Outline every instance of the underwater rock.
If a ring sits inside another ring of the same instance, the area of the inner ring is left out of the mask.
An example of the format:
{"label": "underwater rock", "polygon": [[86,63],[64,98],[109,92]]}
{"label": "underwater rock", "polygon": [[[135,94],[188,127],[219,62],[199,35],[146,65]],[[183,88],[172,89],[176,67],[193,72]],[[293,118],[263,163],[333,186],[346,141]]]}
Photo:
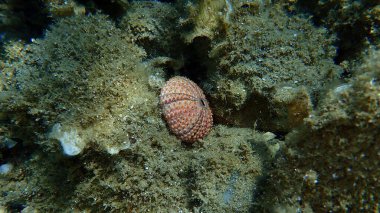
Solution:
{"label": "underwater rock", "polygon": [[232,6],[228,4],[228,0],[205,0],[203,1],[199,1],[195,4],[190,1],[189,0],[187,6],[189,15],[188,15],[187,19],[181,21],[181,25],[192,25],[192,31],[184,35],[184,39],[186,43],[190,43],[197,37],[205,37],[211,40],[218,34],[223,30],[223,25],[227,22],[228,14],[232,11]]}
{"label": "underwater rock", "polygon": [[[4,64],[18,71],[7,86],[7,91],[12,93],[7,102],[2,103],[10,118],[26,116],[18,119],[26,126],[34,127],[46,133],[54,124],[59,123],[65,128],[74,127],[80,134],[81,142],[88,147],[95,147],[113,154],[125,148],[125,142],[136,143],[151,137],[157,129],[165,128],[157,106],[158,99],[156,94],[149,86],[149,77],[153,72],[157,73],[159,68],[150,67],[150,63],[143,63],[142,60],[146,55],[145,51],[133,44],[127,34],[116,28],[112,22],[104,15],[99,14],[83,17],[70,17],[61,19],[47,32],[45,39],[37,39],[26,48],[22,49],[19,60],[11,59],[20,63]],[[71,140],[76,137],[75,130],[68,129],[60,132],[65,135],[54,137],[60,140],[62,144],[71,144],[77,140]],[[38,141],[49,149],[54,150],[58,148],[46,139]],[[67,153],[77,154],[84,146],[75,146],[77,151]],[[28,119],[27,116],[32,116],[34,120]],[[72,138],[64,141],[63,138]]]}
{"label": "underwater rock", "polygon": [[233,108],[237,110],[240,110],[246,101],[247,99],[248,92],[245,87],[245,85],[241,82],[235,82],[232,80],[225,78],[220,77],[220,79],[215,80],[215,86],[216,90],[215,93],[210,94],[212,98],[220,100],[226,103],[230,103]]}
{"label": "underwater rock", "polygon": [[73,0],[63,0],[65,1],[59,0],[44,0],[45,4],[48,9],[49,13],[50,16],[54,18],[60,18],[70,16],[81,16],[85,15],[86,11],[86,8],[75,1]]}
{"label": "underwater rock", "polygon": [[310,95],[305,87],[296,88],[285,86],[286,87],[277,88],[273,94],[270,101],[273,104],[270,117],[274,118],[268,123],[263,123],[264,128],[272,129],[277,131],[288,132],[300,125],[303,124],[305,118],[309,117],[312,111],[312,105]]}
{"label": "underwater rock", "polygon": [[269,183],[265,189],[266,193],[262,198],[261,207],[265,208],[276,203],[283,205],[298,205],[301,200],[303,205],[308,206],[315,212],[323,212],[327,211],[342,212],[347,211],[358,212],[362,211],[369,212],[379,208],[379,199],[380,183],[379,179],[380,169],[379,163],[380,145],[380,133],[379,129],[380,123],[380,85],[378,81],[380,77],[380,50],[370,50],[370,55],[365,54],[366,62],[362,65],[355,68],[356,73],[348,82],[349,86],[337,94],[334,87],[327,92],[318,108],[310,117],[306,119],[305,124],[295,129],[286,136],[285,146],[278,158],[276,165],[269,174]]}
{"label": "underwater rock", "polygon": [[262,163],[258,152],[254,147],[253,134],[258,138],[263,137],[261,133],[255,133],[250,129],[216,126],[201,143],[194,143],[191,148],[184,146],[172,137],[164,134],[143,143],[137,143],[129,149],[111,157],[96,152],[82,158],[82,163],[90,174],[96,174],[82,180],[76,187],[75,193],[70,199],[76,209],[89,208],[99,208],[108,203],[107,210],[124,211],[130,209],[137,209],[142,212],[153,211],[178,211],[189,212],[195,209],[201,209],[206,212],[248,212],[250,208],[257,181],[262,174]]}
{"label": "underwater rock", "polygon": [[380,45],[380,5],[378,0],[355,1],[335,0],[283,0],[287,5],[288,10],[293,11],[300,9],[304,10],[313,15],[312,20],[319,25],[326,27],[330,31],[339,35],[336,45],[339,49],[336,61],[340,62],[346,60],[351,60],[356,57],[360,57],[360,53],[372,45]]}
{"label": "underwater rock", "polygon": [[[272,111],[276,112],[276,100],[271,97],[276,94],[276,89],[281,87],[304,88],[304,95],[314,99],[324,85],[338,77],[341,72],[340,67],[334,64],[333,58],[336,51],[333,45],[334,40],[324,29],[313,26],[307,19],[300,16],[289,16],[278,6],[267,6],[254,15],[246,7],[237,8],[226,33],[225,38],[212,41],[209,55],[211,61],[208,67],[208,77],[203,83],[206,87],[205,92],[210,95],[212,104],[219,106],[215,113],[215,117],[221,117],[233,124],[245,126],[252,126],[254,121],[258,120],[258,126],[262,129],[272,131],[288,131],[287,124],[276,124],[282,117],[291,115],[268,116]],[[287,94],[291,96],[297,96],[297,94]],[[304,117],[308,114],[305,109]],[[308,98],[305,98],[306,103]],[[293,122],[300,123],[294,120]]]}
{"label": "underwater rock", "polygon": [[176,9],[169,4],[154,1],[146,1],[142,2],[131,2],[128,11],[121,19],[118,26],[131,37],[132,41],[143,47],[150,57],[165,56],[177,56],[178,48],[177,48],[179,37],[179,33],[176,26],[179,13]]}
{"label": "underwater rock", "polygon": [[[297,212],[376,212],[379,208],[379,132],[380,120],[379,103],[380,55],[378,51],[362,57],[366,63],[358,67],[350,67],[363,62],[359,58],[344,63],[344,74],[332,60],[335,56],[335,38],[329,36],[325,29],[314,26],[310,21],[314,18],[295,7],[287,15],[282,8],[286,1],[238,0],[194,1],[181,0],[173,2],[112,0],[103,1],[75,1],[45,0],[60,4],[75,2],[85,2],[87,16],[72,15],[55,19],[44,35],[23,41],[3,40],[0,68],[0,153],[1,166],[9,164],[14,167],[0,178],[0,212],[98,212]],[[188,147],[168,131],[160,112],[159,93],[168,77],[180,74],[189,76],[201,86],[212,106],[216,125],[205,138]],[[324,11],[348,8],[340,18],[332,34],[347,23],[348,28],[358,20],[370,21],[370,25],[364,24],[365,33],[377,35],[378,6],[356,14],[367,2],[370,8],[374,1],[303,1],[289,0],[288,3],[318,3]],[[21,11],[49,11],[49,7],[29,10],[28,6],[40,7],[41,1],[6,0],[0,6],[20,1]],[[26,16],[20,25],[13,21],[4,23],[24,35],[16,26],[34,26],[41,21],[33,16]],[[69,158],[62,155],[62,149],[57,139],[49,138],[53,126],[55,136],[80,154]],[[0,11],[5,21],[10,17],[16,21],[20,13],[1,7],[6,11]],[[19,143],[10,150],[7,139],[13,139]],[[339,14],[329,14],[326,21],[333,21]],[[355,44],[345,43],[338,34],[338,39],[352,48]],[[38,18],[51,20],[46,13]],[[266,133],[259,133],[255,129],[267,129]],[[379,39],[367,36],[370,43]],[[72,142],[83,144],[77,148]]]}

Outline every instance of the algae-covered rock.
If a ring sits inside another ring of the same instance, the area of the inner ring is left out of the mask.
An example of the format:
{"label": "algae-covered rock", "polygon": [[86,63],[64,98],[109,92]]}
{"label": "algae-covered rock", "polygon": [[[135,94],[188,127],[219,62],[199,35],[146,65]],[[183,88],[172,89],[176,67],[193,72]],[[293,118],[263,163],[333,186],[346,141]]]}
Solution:
{"label": "algae-covered rock", "polygon": [[78,4],[76,1],[72,0],[44,0],[44,2],[51,17],[58,18],[70,16],[76,16],[76,15],[80,16],[85,14],[86,12],[86,8],[82,5]]}
{"label": "algae-covered rock", "polygon": [[[19,114],[23,110],[26,117],[32,117],[48,133],[54,125],[61,124],[63,133],[65,128],[68,132],[75,131],[84,143],[94,143],[102,149],[115,153],[127,144],[141,141],[145,137],[150,137],[148,132],[154,132],[154,128],[165,128],[158,111],[156,91],[149,89],[148,78],[157,68],[153,69],[146,63],[141,63],[146,52],[131,42],[129,36],[118,29],[103,15],[93,15],[95,16],[66,18],[54,25],[46,34],[46,39],[38,39],[32,44],[24,49],[25,53],[23,58],[7,68],[14,71],[13,83],[14,87],[5,92],[13,95],[2,96],[9,101],[2,102],[3,110],[9,110],[9,114]],[[29,121],[24,117],[15,119],[20,119],[20,123]],[[45,142],[46,146],[50,147],[52,142]],[[35,125],[30,122],[22,125]]]}
{"label": "algae-covered rock", "polygon": [[272,97],[270,101],[272,105],[271,117],[275,119],[271,122],[271,126],[267,126],[264,128],[270,128],[279,129],[287,131],[290,131],[294,128],[303,124],[305,118],[307,118],[311,115],[312,111],[312,105],[310,95],[305,87],[296,88],[285,86],[286,87],[277,88]]}
{"label": "algae-covered rock", "polygon": [[[194,211],[221,212],[247,212],[250,208],[256,182],[262,171],[261,161],[258,154],[254,150],[253,131],[249,129],[229,128],[222,126],[217,126],[205,140],[200,143],[196,143],[191,147],[182,146],[170,137],[166,136],[156,137],[134,145],[129,149],[121,152],[113,157],[103,156],[99,153],[93,153],[82,157],[82,161],[89,173],[95,175],[83,181],[77,186],[75,194],[70,201],[77,209],[105,208],[109,211],[124,211],[130,209],[143,212],[152,211],[181,211],[185,212]],[[94,158],[93,154],[99,156]]]}
{"label": "algae-covered rock", "polygon": [[217,126],[205,140],[190,147],[182,145],[174,137],[167,134],[161,134],[139,143],[132,144],[129,149],[123,150],[114,155],[88,148],[86,152],[74,158],[65,158],[59,153],[43,152],[33,146],[34,151],[30,154],[22,153],[26,157],[16,156],[7,160],[23,159],[24,163],[17,165],[13,172],[0,176],[0,191],[2,195],[0,206],[4,206],[8,210],[14,210],[16,204],[42,211],[97,211],[97,210],[126,212],[131,211],[180,211],[187,212],[196,211],[219,212],[249,212],[258,179],[262,173],[262,161],[260,155],[255,146],[260,139],[265,140],[263,135],[250,129],[232,128]]}
{"label": "algae-covered rock", "polygon": [[[365,61],[346,50],[355,50],[356,40],[348,43],[350,30],[361,46],[378,43],[378,6],[375,1],[219,0],[140,1],[114,0],[103,1],[51,0],[30,2],[17,0],[8,0],[0,3],[1,25],[7,35],[14,30],[16,37],[24,40],[9,40],[1,33],[0,93],[0,212],[262,212],[377,212],[379,208],[380,99],[379,46],[362,51]],[[165,80],[178,73],[194,80],[204,89],[215,117],[216,123],[208,136],[190,146],[183,143],[170,134],[161,117],[158,104],[158,97]],[[28,33],[23,37],[19,26],[31,26],[33,30],[42,30],[31,23],[46,24],[52,17],[56,19],[39,39]],[[23,16],[30,9],[36,16]],[[332,61],[340,62],[355,57],[340,64],[344,71]],[[265,133],[256,132],[256,128],[269,131]],[[299,14],[306,8],[311,14]],[[338,44],[338,58],[333,44]],[[330,31],[312,24],[329,27]],[[239,125],[253,127],[253,129],[237,127]]]}
{"label": "algae-covered rock", "polygon": [[187,4],[188,11],[188,15],[187,19],[182,21],[182,25],[190,25],[190,31],[184,34],[184,39],[186,43],[190,43],[197,37],[205,37],[209,39],[214,39],[214,37],[223,32],[224,24],[229,20],[229,15],[232,11],[232,6],[229,1],[221,0],[205,0],[203,1],[197,1],[193,4],[190,0]]}
{"label": "algae-covered rock", "polygon": [[121,29],[131,36],[131,39],[146,50],[149,56],[176,56],[179,50],[178,47],[179,33],[177,30],[177,19],[179,15],[178,11],[172,5],[159,2],[151,2],[148,1],[144,2],[135,2],[130,4],[128,11],[121,19],[119,25]]}
{"label": "algae-covered rock", "polygon": [[289,124],[273,125],[272,120],[277,118],[275,113],[271,114],[272,109],[276,104],[271,97],[279,88],[286,87],[296,88],[303,87],[308,96],[315,98],[314,94],[318,93],[328,82],[336,78],[340,72],[340,68],[334,64],[335,49],[332,45],[334,40],[324,29],[315,27],[305,18],[301,16],[289,16],[280,8],[276,6],[269,6],[258,13],[253,14],[244,7],[238,9],[226,33],[225,39],[212,41],[209,57],[215,61],[216,66],[210,66],[208,73],[209,77],[206,81],[206,92],[210,95],[212,104],[219,106],[215,111],[216,115],[225,118],[235,124],[252,126],[255,120],[259,120],[259,126],[265,129],[281,131],[287,131],[283,127]]}
{"label": "algae-covered rock", "polygon": [[378,0],[368,0],[362,1],[348,0],[284,0],[288,5],[288,9],[294,11],[300,8],[308,12],[313,15],[312,19],[316,24],[325,26],[332,32],[336,33],[339,37],[337,44],[340,50],[337,58],[338,62],[349,59],[353,59],[360,56],[361,51],[369,47],[369,45],[380,45],[380,4]]}
{"label": "algae-covered rock", "polygon": [[379,160],[380,146],[380,107],[380,85],[378,81],[380,77],[380,51],[373,51],[368,57],[365,64],[357,68],[357,74],[348,82],[347,86],[336,89],[331,89],[325,97],[322,103],[313,116],[307,119],[305,125],[292,131],[286,138],[286,147],[283,154],[278,159],[277,165],[269,175],[270,180],[265,189],[266,193],[261,198],[266,201],[261,203],[261,207],[270,206],[276,203],[283,205],[308,206],[315,212],[328,211],[340,212],[345,211],[357,212],[362,211],[367,212],[378,211],[380,198],[379,199],[380,184],[379,180],[380,170]]}
{"label": "algae-covered rock", "polygon": [[[262,174],[262,160],[254,150],[254,132],[249,129],[229,128],[222,126],[216,127],[208,137],[192,146],[186,146],[168,132],[159,112],[158,101],[159,90],[164,81],[164,71],[154,65],[172,62],[164,57],[147,60],[145,51],[134,43],[133,36],[118,28],[104,15],[99,14],[90,16],[62,18],[47,31],[44,39],[36,39],[30,46],[17,42],[8,44],[8,57],[3,64],[6,72],[2,73],[1,110],[6,115],[1,124],[6,126],[9,137],[21,141],[15,151],[21,156],[5,156],[9,162],[22,161],[20,165],[16,164],[10,173],[4,174],[4,181],[0,181],[2,197],[0,204],[10,210],[16,209],[12,203],[31,209],[43,211],[96,211],[100,209],[107,211],[185,211],[211,211],[215,212],[238,211],[248,211],[252,201],[257,178]],[[18,187],[25,188],[30,187],[30,191],[21,191]],[[18,176],[19,186],[13,181]],[[14,193],[5,193],[13,189]],[[64,189],[58,190],[61,185]]]}

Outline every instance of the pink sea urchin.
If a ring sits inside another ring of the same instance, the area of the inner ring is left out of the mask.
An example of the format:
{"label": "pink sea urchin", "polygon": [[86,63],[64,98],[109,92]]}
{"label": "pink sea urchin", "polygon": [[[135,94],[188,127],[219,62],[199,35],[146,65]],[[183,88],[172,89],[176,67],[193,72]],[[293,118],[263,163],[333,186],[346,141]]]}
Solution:
{"label": "pink sea urchin", "polygon": [[177,76],[168,80],[161,91],[160,98],[160,104],[165,118],[170,129],[180,140],[191,143],[201,139],[208,134],[211,129],[213,121],[211,110],[203,92],[194,82],[184,77]]}

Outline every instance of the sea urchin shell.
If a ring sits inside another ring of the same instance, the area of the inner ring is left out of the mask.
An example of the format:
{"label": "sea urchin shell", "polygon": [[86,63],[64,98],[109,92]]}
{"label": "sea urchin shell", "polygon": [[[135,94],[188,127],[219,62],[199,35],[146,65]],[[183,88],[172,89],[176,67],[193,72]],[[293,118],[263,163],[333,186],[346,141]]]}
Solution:
{"label": "sea urchin shell", "polygon": [[160,103],[164,116],[171,131],[181,140],[187,142],[192,143],[202,138],[209,133],[213,122],[211,110],[203,92],[194,82],[184,77],[177,76],[168,80],[161,91],[160,98]]}

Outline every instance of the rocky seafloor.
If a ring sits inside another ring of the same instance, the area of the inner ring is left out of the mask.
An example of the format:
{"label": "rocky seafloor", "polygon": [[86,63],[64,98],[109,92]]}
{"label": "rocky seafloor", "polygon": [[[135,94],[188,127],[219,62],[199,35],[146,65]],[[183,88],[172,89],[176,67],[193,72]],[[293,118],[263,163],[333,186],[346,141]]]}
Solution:
{"label": "rocky seafloor", "polygon": [[[5,0],[0,2],[0,46],[1,50],[0,73],[0,212],[379,212],[380,200],[380,4],[377,0],[348,1],[338,0],[240,0],[114,1],[47,0],[35,1]],[[189,77],[201,87],[210,103],[214,118],[214,127],[205,138],[191,145],[179,141],[168,129],[159,106],[160,89],[169,78],[178,75]]]}

